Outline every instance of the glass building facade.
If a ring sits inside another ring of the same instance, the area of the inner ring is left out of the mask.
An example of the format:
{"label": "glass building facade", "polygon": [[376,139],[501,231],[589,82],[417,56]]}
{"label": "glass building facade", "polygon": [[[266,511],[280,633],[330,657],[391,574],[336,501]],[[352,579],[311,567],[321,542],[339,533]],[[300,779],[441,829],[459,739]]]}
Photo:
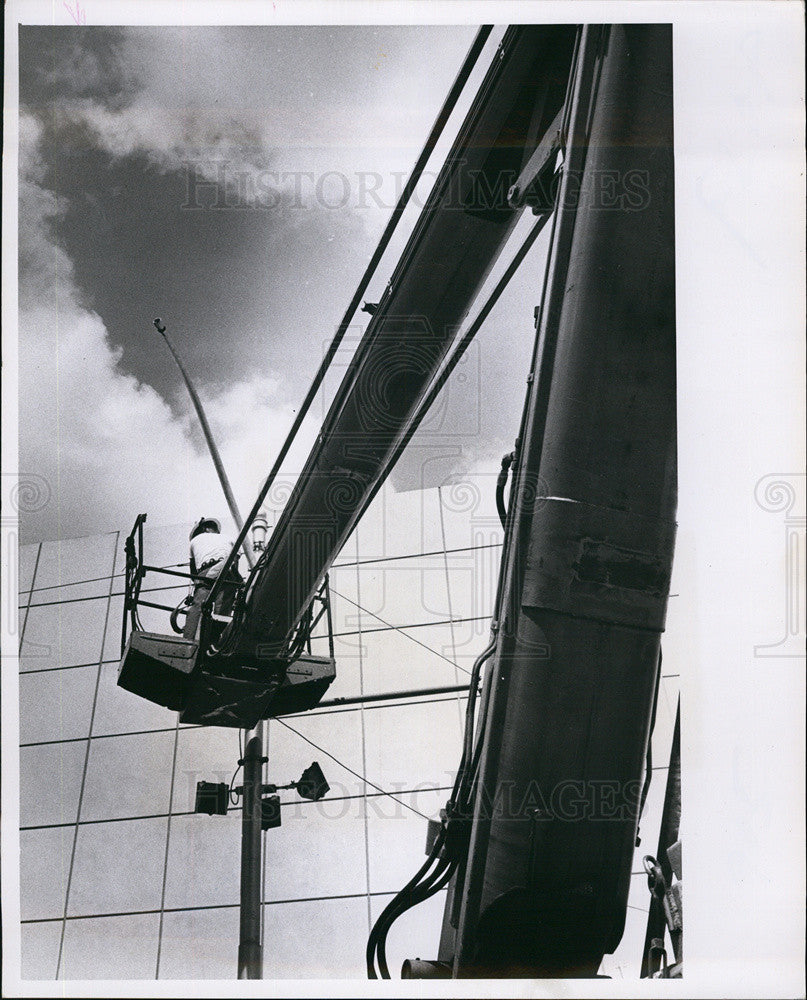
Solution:
{"label": "glass building facade", "polygon": [[[123,544],[129,525],[115,533],[23,546],[19,554],[20,718],[20,858],[23,979],[235,979],[239,915],[240,811],[234,806],[226,817],[195,815],[196,781],[231,781],[239,755],[238,731],[180,725],[177,716],[116,687],[123,600]],[[465,698],[462,693],[402,695],[390,701],[327,707],[268,722],[266,780],[280,784],[295,779],[314,760],[319,762],[332,789],[318,804],[282,791],[282,827],[264,833],[263,933],[265,978],[365,978],[364,945],[375,917],[423,863],[427,818],[436,817],[447,797],[459,757]],[[337,676],[326,699],[462,685],[487,639],[501,547],[501,531],[493,503],[493,484],[486,479],[403,493],[383,490],[341,554],[330,576]],[[637,852],[625,934],[617,954],[605,958],[603,974],[638,979],[649,896],[640,858],[655,851],[678,692],[683,612],[678,594],[671,601],[653,745],[654,770]],[[444,899],[441,893],[399,919],[389,935],[388,952],[394,974],[405,957],[436,957]],[[155,526],[145,523],[145,560],[152,565],[180,567],[187,562],[188,525]],[[141,596],[174,606],[187,591],[184,582],[148,573]],[[167,612],[142,608],[143,627],[169,633]],[[314,652],[327,652],[324,631],[314,641]],[[679,543],[676,571],[687,564]]]}

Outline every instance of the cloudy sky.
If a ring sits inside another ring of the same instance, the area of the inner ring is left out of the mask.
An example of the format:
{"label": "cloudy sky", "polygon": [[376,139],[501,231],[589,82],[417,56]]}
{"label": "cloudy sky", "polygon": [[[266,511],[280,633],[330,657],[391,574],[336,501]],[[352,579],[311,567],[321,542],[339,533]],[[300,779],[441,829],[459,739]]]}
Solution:
{"label": "cloudy sky", "polygon": [[[23,27],[20,32],[20,470],[46,479],[51,501],[22,519],[21,541],[80,535],[127,527],[142,509],[154,523],[172,523],[226,510],[178,372],[151,322],[161,316],[205,402],[241,507],[248,510],[353,292],[476,30],[460,25],[443,27],[348,26],[218,27]],[[524,379],[531,343],[531,314],[541,273],[539,241],[510,295],[495,312],[467,363],[485,374],[470,394],[454,392],[453,428],[472,428],[456,447],[458,468],[491,464],[510,447],[521,407],[500,404]],[[382,291],[424,197],[501,34],[495,31],[369,292],[371,300]],[[287,468],[298,469],[366,315],[361,313]],[[498,348],[516,321],[524,332],[510,353]]]}

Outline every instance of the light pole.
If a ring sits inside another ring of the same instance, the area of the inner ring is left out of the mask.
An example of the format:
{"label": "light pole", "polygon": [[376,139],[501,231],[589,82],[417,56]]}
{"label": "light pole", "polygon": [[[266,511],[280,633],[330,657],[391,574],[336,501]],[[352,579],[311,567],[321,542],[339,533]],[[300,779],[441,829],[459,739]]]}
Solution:
{"label": "light pole", "polygon": [[[238,959],[238,979],[262,979],[261,906],[261,809],[262,765],[267,761],[263,754],[264,724],[261,720],[253,729],[243,731],[244,755],[243,759],[244,781],[242,800],[242,834],[240,890],[240,929]],[[165,326],[158,317],[153,324],[166,343],[178,367],[190,396],[197,415],[232,517],[239,531],[243,530],[243,521],[220,455],[200,399],[176,351],[167,335]],[[262,517],[256,533],[256,541],[262,549],[266,531],[266,518]],[[255,553],[244,539],[242,549],[251,570],[255,564]]]}
{"label": "light pole", "polygon": [[267,759],[263,756],[262,721],[254,729],[245,731],[243,767],[241,864],[240,885],[240,925],[238,955],[238,979],[262,979],[261,908],[261,857],[262,779],[263,765]]}

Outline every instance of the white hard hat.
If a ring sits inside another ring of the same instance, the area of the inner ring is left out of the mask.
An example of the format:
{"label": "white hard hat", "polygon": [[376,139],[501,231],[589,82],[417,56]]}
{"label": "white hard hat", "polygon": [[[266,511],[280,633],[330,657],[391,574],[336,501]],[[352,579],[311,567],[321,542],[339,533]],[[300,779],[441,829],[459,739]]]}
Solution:
{"label": "white hard hat", "polygon": [[203,531],[208,527],[212,527],[219,534],[221,530],[221,524],[216,518],[208,518],[202,517],[192,528],[189,536],[189,540],[192,540],[195,536]]}

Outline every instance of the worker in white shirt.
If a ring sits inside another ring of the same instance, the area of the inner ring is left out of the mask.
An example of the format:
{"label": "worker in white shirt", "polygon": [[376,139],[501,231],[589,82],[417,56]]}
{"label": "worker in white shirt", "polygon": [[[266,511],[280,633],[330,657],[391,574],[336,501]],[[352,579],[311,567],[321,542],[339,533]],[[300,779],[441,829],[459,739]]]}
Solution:
{"label": "worker in white shirt", "polygon": [[[190,572],[195,578],[192,602],[187,611],[183,634],[186,639],[195,639],[199,625],[202,607],[233,546],[233,542],[222,535],[220,522],[212,518],[201,518],[190,531]],[[216,596],[215,609],[218,614],[227,614],[231,610],[235,593],[235,586],[225,584]],[[234,584],[242,582],[236,559],[228,572],[228,580]]]}

